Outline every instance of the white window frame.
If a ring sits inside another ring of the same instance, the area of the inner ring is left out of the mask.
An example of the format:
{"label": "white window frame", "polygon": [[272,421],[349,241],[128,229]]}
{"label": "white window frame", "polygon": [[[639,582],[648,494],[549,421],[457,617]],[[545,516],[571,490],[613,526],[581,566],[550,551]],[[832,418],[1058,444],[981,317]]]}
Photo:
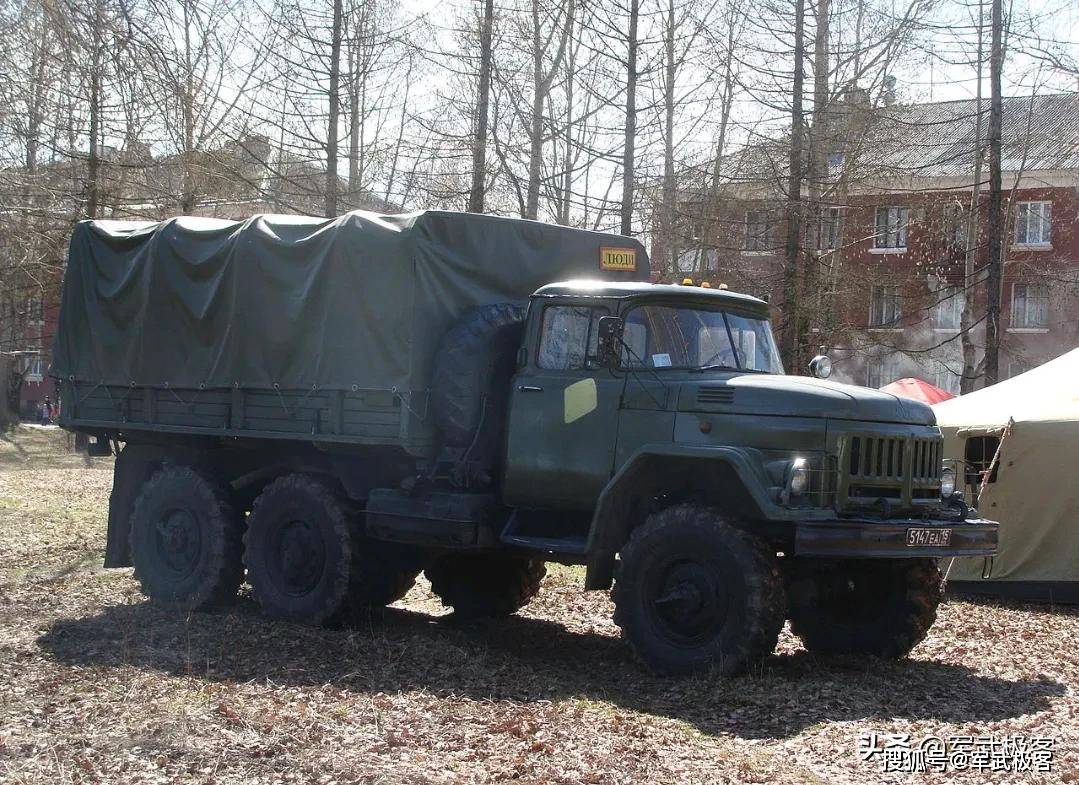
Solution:
{"label": "white window frame", "polygon": [[1008,366],[1008,377],[1009,379],[1031,370],[1039,364],[1037,363],[1029,363],[1025,361],[1017,359],[1010,359]]}
{"label": "white window frame", "polygon": [[935,331],[952,332],[960,330],[962,315],[962,286],[953,284],[946,284],[937,287],[933,292],[934,301],[932,309],[932,326]]}
{"label": "white window frame", "polygon": [[[868,327],[872,329],[893,330],[901,329],[899,325],[902,318],[902,294],[900,285],[886,284],[876,284],[871,287]],[[894,317],[888,320],[889,316]]]}
{"label": "white window frame", "polygon": [[1019,202],[1016,207],[1014,237],[1014,246],[1024,248],[1046,248],[1051,247],[1052,223],[1052,202],[1047,200]]}
{"label": "white window frame", "polygon": [[876,207],[874,218],[874,236],[873,251],[884,253],[889,252],[897,253],[906,251],[907,247],[909,231],[909,209],[903,206],[890,205]]}
{"label": "white window frame", "polygon": [[961,392],[961,375],[954,372],[947,364],[937,359],[934,363],[934,379],[933,384],[937,387],[957,395]]}
{"label": "white window frame", "polygon": [[24,364],[23,366],[25,370],[24,381],[32,383],[39,383],[43,381],[44,377],[44,359],[39,349],[35,347],[25,350],[37,353],[25,355]]}
{"label": "white window frame", "polygon": [[[1034,282],[1014,282],[1012,288],[1010,331],[1048,332],[1049,326],[1048,301],[1048,288],[1045,284]],[[1038,299],[1042,300],[1042,313],[1043,319],[1032,318],[1032,312],[1030,292],[1032,288],[1041,289],[1042,295]],[[1022,288],[1022,295],[1020,299],[1020,288]]]}
{"label": "white window frame", "polygon": [[816,245],[818,250],[834,250],[838,248],[840,231],[841,211],[839,207],[821,207],[818,215]]}
{"label": "white window frame", "polygon": [[888,354],[870,358],[866,363],[866,386],[874,389],[878,389],[894,381],[899,378],[899,363],[895,354]]}
{"label": "white window frame", "polygon": [[[775,248],[774,234],[775,222],[769,210],[765,209],[747,209],[745,213],[744,236],[744,252],[758,254],[765,254],[773,252]],[[758,221],[751,221],[751,216],[758,216]],[[754,232],[750,227],[757,226],[759,231]],[[763,224],[759,219],[763,217]]]}
{"label": "white window frame", "polygon": [[969,208],[961,204],[953,202],[946,205],[943,212],[942,232],[945,243],[949,244],[958,249],[966,250],[969,215]]}

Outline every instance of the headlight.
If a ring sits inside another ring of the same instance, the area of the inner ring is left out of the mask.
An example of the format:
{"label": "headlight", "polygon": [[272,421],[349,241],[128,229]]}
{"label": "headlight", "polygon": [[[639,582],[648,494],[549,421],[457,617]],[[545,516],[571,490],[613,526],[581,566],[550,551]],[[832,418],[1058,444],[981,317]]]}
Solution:
{"label": "headlight", "polygon": [[955,474],[952,468],[944,468],[942,472],[940,490],[942,498],[948,498],[952,496],[955,491]]}
{"label": "headlight", "polygon": [[810,374],[816,378],[825,379],[829,378],[832,372],[832,361],[825,354],[820,354],[813,358],[809,365]]}
{"label": "headlight", "polygon": [[800,495],[808,490],[809,482],[809,471],[804,458],[797,458],[792,462],[788,482],[788,486],[789,492],[793,495]]}

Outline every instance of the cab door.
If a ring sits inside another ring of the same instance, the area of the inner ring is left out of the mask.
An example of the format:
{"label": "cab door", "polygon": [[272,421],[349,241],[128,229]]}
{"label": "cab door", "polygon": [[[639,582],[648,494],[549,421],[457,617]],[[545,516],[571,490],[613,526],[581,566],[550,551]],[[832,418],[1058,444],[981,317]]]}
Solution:
{"label": "cab door", "polygon": [[596,365],[597,321],[612,310],[594,301],[550,302],[535,300],[529,322],[527,360],[512,382],[503,488],[504,502],[516,506],[535,506],[582,510],[591,508],[612,474],[624,378],[621,374]]}

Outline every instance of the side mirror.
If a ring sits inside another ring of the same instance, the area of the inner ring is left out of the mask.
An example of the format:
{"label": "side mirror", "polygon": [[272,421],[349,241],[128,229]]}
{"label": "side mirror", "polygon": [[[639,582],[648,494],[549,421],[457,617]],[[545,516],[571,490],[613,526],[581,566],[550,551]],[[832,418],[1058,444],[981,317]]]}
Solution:
{"label": "side mirror", "polygon": [[602,366],[609,368],[617,367],[619,360],[624,328],[624,323],[621,318],[614,316],[602,316],[598,322],[597,362]]}
{"label": "side mirror", "polygon": [[810,361],[809,366],[810,374],[816,378],[823,379],[827,379],[832,374],[832,363],[829,357],[823,353],[816,356]]}

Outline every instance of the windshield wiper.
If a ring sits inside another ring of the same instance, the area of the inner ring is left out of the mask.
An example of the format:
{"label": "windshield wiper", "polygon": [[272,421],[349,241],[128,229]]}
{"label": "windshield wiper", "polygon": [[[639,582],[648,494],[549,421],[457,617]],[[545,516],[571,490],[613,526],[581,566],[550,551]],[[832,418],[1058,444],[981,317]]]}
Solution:
{"label": "windshield wiper", "polygon": [[741,370],[737,367],[724,364],[710,364],[708,365],[699,366],[692,369],[697,372],[700,372],[716,370],[730,370],[734,371]]}
{"label": "windshield wiper", "polygon": [[718,364],[711,365],[700,366],[693,369],[693,370],[699,372],[718,370],[726,370],[739,371],[747,373],[758,373],[767,374],[771,372],[763,369],[756,369],[740,368],[733,366]]}

